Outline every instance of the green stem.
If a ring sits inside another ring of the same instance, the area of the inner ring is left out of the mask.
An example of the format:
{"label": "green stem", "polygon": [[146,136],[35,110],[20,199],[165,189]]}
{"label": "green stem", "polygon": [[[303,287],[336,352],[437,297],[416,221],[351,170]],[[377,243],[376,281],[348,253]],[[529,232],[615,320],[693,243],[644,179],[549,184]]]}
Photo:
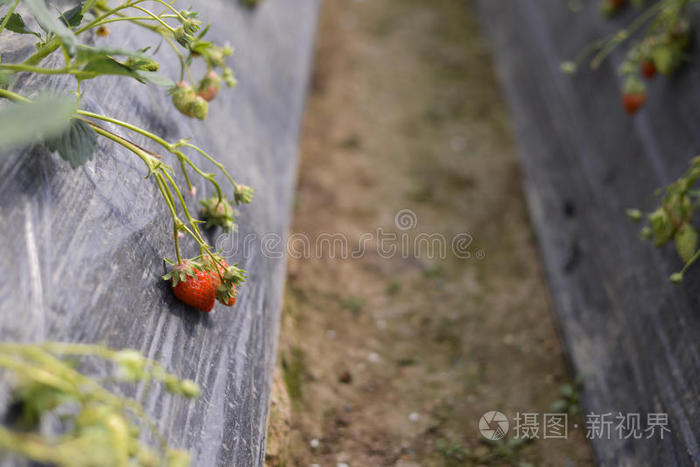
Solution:
{"label": "green stem", "polygon": [[0,97],[2,97],[6,98],[15,102],[20,102],[27,103],[31,102],[30,100],[21,95],[5,89],[0,88]]}
{"label": "green stem", "polygon": [[137,5],[132,5],[133,8],[143,12],[144,13],[150,16],[155,20],[161,24],[164,28],[172,33],[174,32],[174,28],[173,28],[164,21],[157,15],[153,13],[147,9]]}
{"label": "green stem", "polygon": [[59,38],[55,37],[49,41],[45,44],[39,47],[37,51],[23,62],[23,64],[30,66],[36,65],[49,55],[56,50],[61,46],[61,42]]}
{"label": "green stem", "polygon": [[58,74],[74,74],[78,72],[78,70],[76,70],[71,67],[67,67],[54,69],[46,68],[23,64],[0,64],[0,69],[11,70],[17,72],[27,72],[41,74],[49,74],[53,75]]}
{"label": "green stem", "polygon": [[193,149],[198,152],[202,155],[218,168],[226,177],[230,182],[234,188],[238,185],[229,173],[224,165],[199,147],[188,142],[185,142],[180,145]]}
{"label": "green stem", "polygon": [[165,148],[170,151],[173,146],[162,138],[150,132],[132,124],[107,116],[83,110],[78,110],[77,113],[83,116],[97,119],[118,125],[140,134],[156,142]]}
{"label": "green stem", "polygon": [[193,226],[193,229],[199,239],[198,243],[201,245],[206,243],[202,236],[197,224],[196,220],[190,215],[187,205],[180,191],[177,187],[177,185],[173,179],[170,174],[163,170],[161,172],[167,179],[172,186],[179,200],[189,224]]}
{"label": "green stem", "polygon": [[171,10],[177,17],[183,21],[187,20],[180,13],[180,12],[171,5],[163,0],[153,0],[162,5],[167,9]]}
{"label": "green stem", "polygon": [[176,256],[178,264],[182,263],[179,246],[179,230],[177,226],[174,222],[173,227],[173,235],[176,254]]}
{"label": "green stem", "polygon": [[162,164],[162,163],[135,144],[105,129],[86,120],[83,120],[89,125],[99,134],[123,146],[131,151],[141,158],[148,167],[152,173],[158,165]]}
{"label": "green stem", "polygon": [[188,176],[184,170],[184,163],[187,163],[199,175],[209,181],[213,185],[217,192],[219,199],[223,197],[222,191],[220,186],[213,175],[204,172],[184,154],[175,148],[182,146],[192,148],[201,154],[219,168],[222,172],[230,181],[235,188],[235,182],[223,165],[200,148],[188,142],[180,142],[172,144],[160,137],[150,132],[139,127],[123,121],[110,117],[83,110],[78,110],[77,113],[82,116],[94,118],[118,125],[140,134],[154,141],[176,156],[180,161],[188,183],[188,189],[192,187]]}
{"label": "green stem", "polygon": [[591,67],[596,70],[600,65],[615,48],[630,37],[635,32],[654,16],[663,6],[665,2],[662,1],[650,7],[633,21],[627,28],[614,34],[609,40],[605,41],[605,45],[601,49],[594,57],[591,62]]}

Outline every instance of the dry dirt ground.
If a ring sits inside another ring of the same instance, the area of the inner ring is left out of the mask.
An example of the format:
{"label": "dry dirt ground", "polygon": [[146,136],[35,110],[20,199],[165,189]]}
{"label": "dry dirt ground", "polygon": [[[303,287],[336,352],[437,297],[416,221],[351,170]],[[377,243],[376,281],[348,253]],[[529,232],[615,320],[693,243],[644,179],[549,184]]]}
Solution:
{"label": "dry dirt ground", "polygon": [[[522,195],[516,152],[505,106],[488,52],[468,2],[455,0],[326,0],[321,17],[315,73],[305,122],[292,254],[289,270],[280,341],[278,372],[271,407],[267,464],[279,466],[482,465],[591,465],[591,450],[575,417],[570,420],[568,440],[539,440],[525,444],[511,442],[486,443],[476,428],[481,414],[498,409],[512,419],[519,412],[547,412],[570,377],[551,316],[548,294]],[[343,258],[337,236],[333,259],[328,241],[318,240],[321,233],[344,234],[352,251],[366,238],[362,258]],[[444,259],[425,242],[413,242],[420,233],[441,234],[447,242],[448,253]],[[379,251],[378,230],[396,234],[397,253],[390,258],[392,240],[383,241],[384,252]],[[455,237],[470,244],[456,256],[450,243]],[[312,251],[303,252],[303,235],[309,239]]]}

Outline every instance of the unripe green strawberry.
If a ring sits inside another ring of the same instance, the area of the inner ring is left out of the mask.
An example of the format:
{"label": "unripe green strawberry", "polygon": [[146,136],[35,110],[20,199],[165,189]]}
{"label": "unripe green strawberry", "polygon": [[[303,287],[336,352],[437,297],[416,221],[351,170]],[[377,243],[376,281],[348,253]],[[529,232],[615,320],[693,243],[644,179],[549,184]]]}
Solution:
{"label": "unripe green strawberry", "polygon": [[227,86],[230,87],[234,87],[237,85],[237,81],[234,74],[233,69],[226,67],[223,72],[222,79]]}
{"label": "unripe green strawberry", "polygon": [[170,467],[189,467],[191,462],[190,456],[188,452],[180,449],[181,450],[169,450],[167,453],[167,465]]}
{"label": "unripe green strawberry", "polygon": [[676,249],[679,255],[684,262],[688,262],[696,254],[698,243],[698,238],[697,231],[689,224],[685,223],[678,230],[674,238]]}
{"label": "unripe green strawberry", "polygon": [[200,201],[202,207],[201,214],[203,219],[206,220],[205,228],[210,228],[216,226],[220,226],[226,231],[230,232],[235,229],[234,210],[230,203],[224,198],[219,199],[216,195],[206,200]]}
{"label": "unripe green strawberry", "polygon": [[180,82],[176,87],[171,90],[173,104],[183,114],[191,118],[197,118],[201,120],[205,119],[208,113],[208,104],[205,100],[198,96],[188,83],[184,82]]}
{"label": "unripe green strawberry", "polygon": [[184,380],[180,383],[182,395],[188,398],[195,398],[201,396],[201,390],[199,386],[195,382],[191,380]]}
{"label": "unripe green strawberry", "polygon": [[208,102],[201,97],[197,95],[194,100],[190,105],[191,116],[192,116],[200,120],[205,120],[208,114]]}
{"label": "unripe green strawberry", "polygon": [[183,114],[188,115],[190,104],[196,96],[195,92],[187,82],[181,81],[175,88],[171,89],[172,101],[174,106]]}
{"label": "unripe green strawberry", "polygon": [[660,208],[648,215],[648,217],[654,240],[655,246],[661,246],[667,242],[671,237],[673,233],[673,226],[667,212],[662,208]]}
{"label": "unripe green strawberry", "polygon": [[238,204],[242,203],[247,204],[251,202],[253,198],[254,190],[250,187],[246,185],[236,184],[234,191],[234,201]]}

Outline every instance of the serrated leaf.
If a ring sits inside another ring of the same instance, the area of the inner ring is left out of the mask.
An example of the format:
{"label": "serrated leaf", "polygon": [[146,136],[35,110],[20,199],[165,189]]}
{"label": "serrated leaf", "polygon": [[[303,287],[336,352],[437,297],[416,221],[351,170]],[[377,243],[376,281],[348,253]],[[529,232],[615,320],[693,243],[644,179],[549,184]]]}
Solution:
{"label": "serrated leaf", "polygon": [[30,103],[11,103],[2,107],[0,111],[0,147],[5,148],[15,147],[38,141],[44,138],[59,135],[69,127],[71,119],[75,114],[76,107],[75,99],[64,96],[40,96]]}
{"label": "serrated leaf", "polygon": [[135,73],[144,80],[145,80],[155,85],[170,88],[176,85],[172,80],[156,72],[152,72],[137,70]]}
{"label": "serrated leaf", "polygon": [[82,70],[75,75],[77,79],[82,80],[91,79],[101,75],[114,75],[129,76],[141,82],[145,82],[145,79],[140,76],[130,68],[114,59],[107,56],[101,56],[89,61]]}
{"label": "serrated leaf", "polygon": [[33,15],[39,25],[46,31],[55,34],[61,41],[67,49],[70,56],[74,56],[77,45],[77,40],[73,32],[47,8],[44,0],[24,0],[24,4]]}
{"label": "serrated leaf", "polygon": [[77,6],[66,11],[62,13],[58,19],[62,22],[69,27],[75,27],[79,26],[83,18],[83,4],[81,1]]}
{"label": "serrated leaf", "polygon": [[[12,13],[5,27],[6,29],[19,34],[31,34],[40,37],[39,34],[27,28],[26,24],[21,16],[17,13]],[[0,18],[0,23],[4,22],[6,17]]]}
{"label": "serrated leaf", "polygon": [[139,57],[143,55],[141,50],[134,51],[125,49],[115,48],[93,47],[82,44],[78,44],[77,49],[76,58],[78,62],[84,62],[99,58],[103,58],[106,56],[125,56],[129,57],[134,56]]}
{"label": "serrated leaf", "polygon": [[56,137],[52,138],[46,140],[46,144],[49,149],[53,151],[57,151],[61,157],[69,163],[73,169],[77,168],[86,162],[92,159],[96,145],[96,133],[88,124],[81,120],[75,119],[71,123],[69,129]]}

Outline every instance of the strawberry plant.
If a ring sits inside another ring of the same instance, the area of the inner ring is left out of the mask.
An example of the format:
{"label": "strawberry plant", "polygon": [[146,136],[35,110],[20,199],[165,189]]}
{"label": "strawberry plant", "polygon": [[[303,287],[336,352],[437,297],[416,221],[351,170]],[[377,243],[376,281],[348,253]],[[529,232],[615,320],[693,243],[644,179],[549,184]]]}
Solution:
{"label": "strawberry plant", "polygon": [[[106,0],[86,0],[64,11],[48,7],[44,0],[0,0],[0,5],[10,5],[0,20],[0,34],[20,34],[37,37],[36,51],[17,64],[0,59],[0,97],[10,101],[0,109],[0,149],[41,142],[75,168],[92,159],[98,137],[103,137],[127,149],[142,161],[163,199],[163,204],[172,220],[175,258],[172,271],[163,278],[171,282],[176,296],[186,303],[207,311],[211,309],[204,292],[217,297],[225,304],[233,303],[237,287],[245,278],[245,271],[225,263],[204,238],[199,225],[206,221],[206,228],[219,227],[229,231],[236,229],[233,204],[250,203],[254,190],[235,181],[222,163],[186,138],[171,142],[150,131],[113,116],[99,114],[82,108],[82,82],[106,76],[114,76],[165,88],[175,109],[187,117],[205,120],[209,106],[215,100],[222,86],[232,87],[237,84],[233,72],[226,62],[233,50],[227,45],[218,45],[206,39],[209,26],[203,27],[196,11],[175,8],[174,1],[156,0],[124,0],[112,5]],[[175,82],[159,73],[159,50],[151,51],[147,46],[133,51],[100,44],[108,39],[110,25],[118,22],[144,29],[159,39],[179,62],[180,70]],[[74,95],[46,94],[30,98],[12,89],[18,74],[61,75],[75,80]],[[186,200],[186,195],[195,196],[197,191],[191,181],[192,176],[201,177],[211,185],[215,194],[203,203],[202,220],[195,218]],[[192,259],[182,258],[179,241],[187,235],[198,247],[199,255]],[[215,166],[219,174],[207,172],[187,155],[194,152]],[[130,134],[138,134],[150,140],[154,148],[145,148],[128,139]],[[43,65],[46,58],[55,53],[63,58],[63,64],[55,66]],[[194,79],[193,65],[197,61],[207,70],[199,80]],[[218,276],[217,286],[211,294],[211,274]],[[231,188],[224,189],[216,177],[222,175]],[[105,127],[105,123],[121,128],[119,134]],[[95,39],[98,45],[86,45],[85,36]],[[172,157],[173,165],[154,147]],[[178,183],[174,167],[180,172],[183,183]],[[159,11],[149,10],[148,5],[155,5]]]}
{"label": "strawberry plant", "polygon": [[[200,389],[192,380],[181,381],[155,362],[147,359],[137,351],[128,349],[117,351],[98,345],[50,342],[39,344],[25,344],[2,342],[0,346],[0,367],[5,381],[11,382],[10,405],[4,425],[0,425],[0,450],[43,464],[77,467],[100,466],[159,466],[184,467],[190,464],[189,454],[185,450],[171,448],[137,400],[120,395],[116,390],[132,383],[145,383],[142,398],[146,398],[153,383],[160,384],[171,394],[192,398],[200,396]],[[111,374],[102,383],[80,371],[80,362],[87,366],[98,362],[105,363],[112,368]],[[54,431],[50,434],[39,428],[52,420],[61,422],[52,424]],[[155,447],[143,440],[155,439]],[[114,388],[110,391],[104,383],[109,381]],[[142,427],[147,428],[148,436],[143,436]]]}
{"label": "strawberry plant", "polygon": [[[642,11],[628,27],[617,32],[610,37],[599,40],[583,51],[576,60],[562,63],[562,71],[574,74],[582,61],[592,56],[590,66],[596,70],[608,56],[619,46],[634,37],[619,68],[623,81],[622,105],[628,114],[635,114],[643,105],[647,98],[645,81],[653,79],[659,74],[668,76],[678,70],[686,60],[692,40],[692,33],[690,24],[691,6],[699,0],[661,0],[649,5],[643,0],[631,2]],[[692,225],[694,212],[700,203],[700,190],[695,186],[700,176],[700,156],[691,162],[691,167],[682,177],[659,193],[660,203],[656,209],[646,214],[637,209],[627,210],[628,216],[636,221],[647,220],[647,225],[642,230],[642,237],[653,241],[658,248],[672,241],[684,265],[680,271],[671,275],[670,280],[675,283],[681,282],[685,273],[700,257],[698,246],[698,230]],[[603,0],[602,11],[610,17],[627,6],[627,0]],[[644,34],[636,34],[642,29]]]}
{"label": "strawberry plant", "polygon": [[642,237],[652,241],[659,248],[672,241],[679,256],[685,262],[682,270],[671,275],[671,281],[675,283],[681,282],[686,270],[700,258],[700,251],[698,247],[698,231],[692,224],[694,213],[700,205],[700,190],[697,183],[700,178],[700,156],[691,161],[690,168],[683,176],[659,193],[660,203],[657,208],[647,214],[635,209],[628,210],[628,216],[635,221],[641,221],[646,220],[646,224],[642,230]]}
{"label": "strawberry plant", "polygon": [[[596,41],[582,51],[576,59],[562,64],[562,70],[568,73],[574,73],[582,62],[590,58],[590,67],[596,70],[613,51],[627,41],[631,41],[619,69],[622,80],[622,105],[629,115],[635,114],[643,105],[646,100],[646,81],[653,79],[658,74],[669,76],[677,71],[686,59],[691,43],[690,6],[699,0],[661,0],[649,6],[642,0],[633,2],[642,11],[629,26],[616,32],[612,36]],[[627,0],[604,0],[602,9],[605,14],[611,16],[627,6]]]}

